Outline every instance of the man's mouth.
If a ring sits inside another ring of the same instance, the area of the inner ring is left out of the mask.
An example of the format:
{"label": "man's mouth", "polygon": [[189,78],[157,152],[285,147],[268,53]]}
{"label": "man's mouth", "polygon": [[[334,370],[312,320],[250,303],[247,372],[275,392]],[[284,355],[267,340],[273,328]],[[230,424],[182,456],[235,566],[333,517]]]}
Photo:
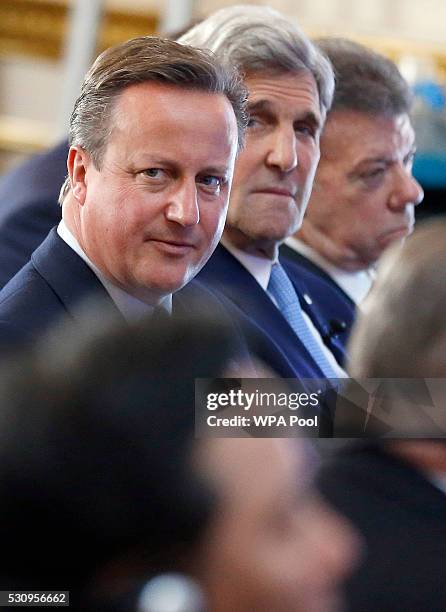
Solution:
{"label": "man's mouth", "polygon": [[384,232],[381,236],[381,241],[389,244],[394,241],[405,238],[407,236],[412,233],[414,226],[412,223],[408,224],[402,225],[390,230]]}
{"label": "man's mouth", "polygon": [[261,193],[268,194],[285,197],[291,198],[295,198],[296,190],[283,187],[276,187],[273,186],[269,187],[263,187],[255,191],[257,193]]}
{"label": "man's mouth", "polygon": [[194,249],[196,245],[192,242],[181,240],[161,239],[153,238],[149,238],[147,241],[152,243],[157,248],[167,253],[174,255],[182,255],[187,253]]}

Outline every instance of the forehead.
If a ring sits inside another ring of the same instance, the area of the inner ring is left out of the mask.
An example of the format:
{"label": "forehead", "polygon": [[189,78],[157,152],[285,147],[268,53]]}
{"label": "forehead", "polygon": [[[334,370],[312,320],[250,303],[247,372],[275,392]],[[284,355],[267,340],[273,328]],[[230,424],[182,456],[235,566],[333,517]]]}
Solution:
{"label": "forehead", "polygon": [[344,164],[355,164],[365,160],[382,159],[394,160],[406,157],[414,147],[415,139],[415,134],[408,115],[404,113],[393,117],[382,115],[375,116],[355,111],[333,111],[328,115],[321,139],[321,148],[322,160]]}
{"label": "forehead", "polygon": [[[232,149],[237,143],[237,126],[234,112],[229,101],[225,95],[149,82],[130,86],[123,91],[115,103],[112,115],[112,131],[108,148],[119,146],[122,153],[132,157],[146,151],[161,155],[167,151],[176,152],[180,155],[190,151],[191,147],[203,150],[204,155],[211,146],[213,153],[225,157],[232,154]],[[202,147],[193,147],[199,141]]]}
{"label": "forehead", "polygon": [[297,114],[311,112],[320,117],[319,96],[316,82],[312,74],[309,71],[303,70],[302,71],[277,75],[265,75],[254,73],[246,77],[245,83],[249,91],[248,107],[251,107],[265,101],[272,110],[286,109],[291,113]]}

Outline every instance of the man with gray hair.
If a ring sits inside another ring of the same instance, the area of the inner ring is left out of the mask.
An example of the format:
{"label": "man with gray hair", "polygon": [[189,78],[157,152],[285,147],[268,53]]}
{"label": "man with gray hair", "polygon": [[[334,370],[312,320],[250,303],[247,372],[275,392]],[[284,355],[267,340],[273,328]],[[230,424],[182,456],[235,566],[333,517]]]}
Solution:
{"label": "man with gray hair", "polygon": [[250,114],[246,144],[236,164],[227,220],[222,241],[199,277],[214,289],[223,293],[268,336],[271,346],[280,351],[287,366],[279,372],[284,376],[311,377],[336,377],[344,375],[324,343],[309,304],[303,300],[304,312],[299,301],[300,290],[298,281],[291,283],[285,270],[278,261],[278,246],[300,226],[311,190],[314,175],[319,158],[319,136],[333,95],[334,79],[330,65],[323,54],[291,23],[278,12],[266,7],[248,6],[234,6],[216,12],[186,33],[179,41],[212,50],[220,60],[237,67],[243,74],[249,93],[248,109]]}
{"label": "man with gray hair", "polygon": [[190,282],[207,260],[218,242],[224,223],[236,154],[243,141],[246,91],[236,73],[220,65],[209,53],[156,37],[140,37],[113,47],[99,56],[86,76],[71,118],[70,129],[70,148],[67,163],[69,176],[61,192],[62,221],[33,254],[30,261],[0,292],[1,343],[10,344],[30,342],[65,315],[73,316],[81,300],[94,295],[108,301],[126,320],[137,318],[160,307],[168,312],[172,311],[172,294]]}
{"label": "man with gray hair", "polygon": [[409,116],[412,100],[411,90],[393,62],[381,55],[357,43],[345,39],[325,38],[317,41],[318,46],[330,59],[336,74],[336,89],[321,139],[321,155],[307,212],[301,228],[282,248],[281,254],[296,263],[296,274],[304,279],[314,302],[327,311],[327,317],[331,323],[331,334],[345,342],[354,316],[355,306],[361,303],[372,283],[375,263],[388,245],[403,239],[412,231],[414,224],[414,206],[421,202],[424,193],[412,174],[412,165],[415,149],[415,137]]}

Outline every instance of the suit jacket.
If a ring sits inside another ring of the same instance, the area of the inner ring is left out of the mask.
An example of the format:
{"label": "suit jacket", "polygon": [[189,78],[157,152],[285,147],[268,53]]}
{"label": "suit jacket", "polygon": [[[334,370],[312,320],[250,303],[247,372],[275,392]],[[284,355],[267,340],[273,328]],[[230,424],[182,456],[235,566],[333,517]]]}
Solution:
{"label": "suit jacket", "polygon": [[[84,301],[96,298],[107,310],[107,314],[123,319],[122,315],[97,277],[87,265],[59,236],[55,227],[32,255],[30,260],[0,292],[0,346],[4,349],[31,344],[47,330],[53,327],[64,319],[78,320],[82,315],[80,309]],[[192,307],[199,305],[205,312],[213,312],[216,317],[223,317],[232,322],[231,315],[220,301],[198,282],[192,281],[182,290],[173,296],[173,314],[184,314]],[[234,332],[243,352],[246,347],[240,328],[234,323]]]}
{"label": "suit jacket", "polygon": [[318,487],[331,504],[349,518],[364,537],[367,550],[362,563],[348,582],[346,590],[348,610],[366,612],[444,612],[446,608],[446,494],[438,489],[410,464],[386,451],[384,446],[368,444],[346,449],[329,459],[318,476]]}
{"label": "suit jacket", "polygon": [[4,286],[22,266],[27,263],[32,253],[45,238],[52,227],[58,224],[61,218],[61,210],[58,204],[59,191],[67,173],[66,163],[69,144],[65,141],[47,152],[34,156],[18,167],[3,176],[0,180],[0,288]]}
{"label": "suit jacket", "polygon": [[257,350],[266,364],[273,368],[280,376],[290,378],[324,378],[323,374],[303,344],[296,336],[289,324],[256,280],[232,254],[220,244],[206,265],[200,273],[197,278],[218,294],[223,294],[238,310],[242,318],[248,319],[257,330],[257,336],[263,340],[263,346]]}
{"label": "suit jacket", "polygon": [[313,303],[313,315],[320,319],[319,326],[322,326],[324,339],[341,364],[345,364],[345,351],[351,329],[355,319],[356,311],[356,306],[353,301],[336,282],[333,278],[317,265],[301,254],[283,244],[280,249],[281,262],[287,265],[287,272],[292,280],[300,283],[301,290],[308,295]]}

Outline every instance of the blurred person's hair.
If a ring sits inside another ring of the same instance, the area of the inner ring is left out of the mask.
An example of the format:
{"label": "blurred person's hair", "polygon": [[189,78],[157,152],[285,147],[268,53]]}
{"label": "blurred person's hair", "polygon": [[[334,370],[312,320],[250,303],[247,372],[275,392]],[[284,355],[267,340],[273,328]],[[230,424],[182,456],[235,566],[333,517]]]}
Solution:
{"label": "blurred person's hair", "polygon": [[402,76],[394,62],[382,55],[354,41],[342,38],[330,37],[314,39],[315,43],[331,62],[335,75],[336,86],[330,111],[354,111],[374,115],[394,116],[410,112],[412,104],[412,95],[409,85]]}
{"label": "blurred person's hair", "polygon": [[445,313],[446,293],[446,220],[442,219],[423,224],[402,246],[396,245],[385,254],[379,266],[376,281],[361,310],[353,330],[350,345],[350,374],[359,378],[433,378],[446,376],[446,317]]}
{"label": "blurred person's hair", "polygon": [[292,72],[309,71],[314,77],[318,90],[321,110],[324,116],[331,105],[334,86],[334,77],[329,61],[299,29],[279,12],[269,7],[250,5],[237,5],[216,11],[177,40],[182,43],[211,50],[227,65],[237,67],[245,77],[254,74],[278,75]]}
{"label": "blurred person's hair", "polygon": [[[69,135],[69,144],[81,146],[90,154],[96,168],[100,170],[105,150],[114,126],[113,115],[117,100],[124,90],[132,85],[149,82],[171,85],[187,90],[197,90],[214,94],[221,94],[227,97],[235,113],[239,135],[239,149],[243,145],[246,122],[245,106],[247,94],[238,74],[234,69],[222,66],[209,52],[197,50],[170,40],[156,37],[146,36],[132,39],[105,50],[95,61],[85,77],[80,95],[76,101],[70,120]],[[59,201],[61,204],[70,189],[70,182],[68,177],[61,189]]]}
{"label": "blurred person's hair", "polygon": [[223,376],[240,353],[231,328],[226,322],[188,317],[183,320],[142,321],[130,326],[106,322],[98,332],[89,322],[82,334],[77,326],[65,328],[33,351],[8,362],[1,373],[0,398],[2,413],[0,424],[0,527],[3,557],[0,579],[10,589],[70,589],[74,608],[87,610],[86,604],[81,605],[83,589],[94,586],[95,577],[110,563],[126,560],[137,572],[182,571],[181,563],[193,553],[213,511],[216,499],[212,485],[199,474],[194,463],[194,378]]}

